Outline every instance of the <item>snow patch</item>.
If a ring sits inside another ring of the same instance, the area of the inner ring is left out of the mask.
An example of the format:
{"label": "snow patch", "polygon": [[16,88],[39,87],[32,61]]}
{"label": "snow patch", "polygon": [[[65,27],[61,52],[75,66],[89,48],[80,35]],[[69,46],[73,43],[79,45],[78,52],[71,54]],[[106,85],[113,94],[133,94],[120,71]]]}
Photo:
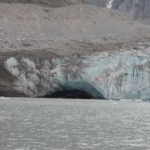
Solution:
{"label": "snow patch", "polygon": [[5,63],[5,66],[9,72],[15,76],[18,76],[20,73],[19,69],[17,68],[18,64],[17,60],[15,59],[17,58],[11,57],[7,59]]}
{"label": "snow patch", "polygon": [[108,0],[108,2],[106,6],[109,10],[110,9],[112,8],[112,3],[113,5],[114,0]]}

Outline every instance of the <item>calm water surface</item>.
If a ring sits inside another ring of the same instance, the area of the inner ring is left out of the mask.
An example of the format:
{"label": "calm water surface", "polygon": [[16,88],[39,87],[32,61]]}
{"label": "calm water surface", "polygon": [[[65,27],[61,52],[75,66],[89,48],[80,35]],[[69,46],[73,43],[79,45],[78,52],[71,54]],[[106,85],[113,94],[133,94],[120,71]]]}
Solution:
{"label": "calm water surface", "polygon": [[38,99],[40,100],[32,99],[0,99],[0,150],[150,150],[150,103],[146,102],[140,102],[122,101],[118,102],[114,101],[107,101],[81,100],[50,100]]}

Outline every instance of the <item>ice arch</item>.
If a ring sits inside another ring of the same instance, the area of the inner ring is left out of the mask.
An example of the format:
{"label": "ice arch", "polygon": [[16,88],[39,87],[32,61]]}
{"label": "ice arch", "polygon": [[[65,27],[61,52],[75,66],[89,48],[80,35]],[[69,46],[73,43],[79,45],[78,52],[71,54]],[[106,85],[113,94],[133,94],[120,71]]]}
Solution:
{"label": "ice arch", "polygon": [[105,99],[102,93],[101,93],[94,87],[90,84],[86,82],[80,81],[76,82],[69,82],[61,86],[61,88],[52,93],[49,93],[43,97],[54,98],[67,98],[78,99],[76,98],[81,99]]}

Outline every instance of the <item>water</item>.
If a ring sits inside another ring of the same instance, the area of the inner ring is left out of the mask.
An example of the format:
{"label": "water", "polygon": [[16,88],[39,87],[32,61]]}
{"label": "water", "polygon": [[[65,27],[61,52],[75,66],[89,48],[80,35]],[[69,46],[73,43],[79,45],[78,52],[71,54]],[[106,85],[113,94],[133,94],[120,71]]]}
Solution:
{"label": "water", "polygon": [[124,101],[120,102],[112,101],[107,101],[81,100],[83,101],[75,100],[50,100],[38,99],[40,100],[32,99],[0,99],[0,150],[150,150],[150,103],[146,102],[138,102]]}

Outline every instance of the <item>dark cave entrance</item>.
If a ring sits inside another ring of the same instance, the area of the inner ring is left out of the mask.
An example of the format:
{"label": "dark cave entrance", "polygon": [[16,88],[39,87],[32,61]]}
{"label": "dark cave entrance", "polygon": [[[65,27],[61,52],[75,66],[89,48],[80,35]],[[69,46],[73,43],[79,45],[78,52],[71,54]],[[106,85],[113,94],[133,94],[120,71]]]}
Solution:
{"label": "dark cave entrance", "polygon": [[70,99],[68,98],[73,99],[94,99],[94,97],[88,93],[82,90],[59,90],[61,91],[57,91],[51,94],[44,96],[47,98],[67,98]]}
{"label": "dark cave entrance", "polygon": [[54,91],[56,92],[46,94],[44,97],[47,98],[58,98],[75,99],[105,99],[103,95],[95,88],[88,83],[86,82],[71,82],[67,84],[65,84],[65,85],[61,87],[61,89]]}

